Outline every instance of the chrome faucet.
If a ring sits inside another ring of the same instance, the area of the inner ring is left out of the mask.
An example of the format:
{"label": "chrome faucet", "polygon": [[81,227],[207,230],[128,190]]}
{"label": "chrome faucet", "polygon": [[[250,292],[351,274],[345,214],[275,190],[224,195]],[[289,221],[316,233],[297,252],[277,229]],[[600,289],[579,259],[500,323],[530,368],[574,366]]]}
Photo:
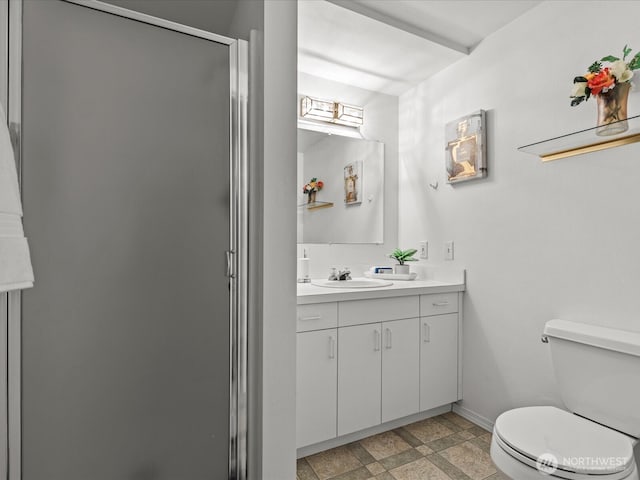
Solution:
{"label": "chrome faucet", "polygon": [[332,266],[330,274],[328,278],[329,281],[336,281],[338,280],[338,276],[336,268],[333,268]]}
{"label": "chrome faucet", "polygon": [[328,280],[331,281],[342,281],[351,280],[351,273],[347,266],[346,268],[345,266],[344,270],[338,270],[335,268],[331,268],[331,272],[329,277]]}
{"label": "chrome faucet", "polygon": [[351,273],[350,271],[346,266],[345,269],[339,271],[337,276],[339,281],[342,281],[351,280]]}

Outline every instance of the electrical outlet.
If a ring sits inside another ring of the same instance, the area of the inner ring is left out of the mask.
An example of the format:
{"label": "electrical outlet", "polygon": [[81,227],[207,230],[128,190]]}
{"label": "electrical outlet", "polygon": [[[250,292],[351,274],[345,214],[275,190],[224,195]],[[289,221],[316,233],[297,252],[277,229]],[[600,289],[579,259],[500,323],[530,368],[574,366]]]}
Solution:
{"label": "electrical outlet", "polygon": [[428,243],[425,239],[425,241],[421,241],[419,245],[420,245],[419,254],[420,259],[428,259]]}
{"label": "electrical outlet", "polygon": [[446,242],[445,243],[445,260],[453,260],[454,258],[454,242],[452,241],[448,241]]}

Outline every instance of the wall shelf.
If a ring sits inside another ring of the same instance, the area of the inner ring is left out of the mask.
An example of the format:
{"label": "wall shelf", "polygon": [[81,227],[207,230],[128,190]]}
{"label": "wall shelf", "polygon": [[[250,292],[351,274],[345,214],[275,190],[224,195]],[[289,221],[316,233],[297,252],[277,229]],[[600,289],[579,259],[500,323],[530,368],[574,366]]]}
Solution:
{"label": "wall shelf", "polygon": [[519,151],[536,155],[540,157],[542,161],[550,161],[593,152],[638,142],[640,142],[640,115],[611,124],[612,128],[628,126],[626,130],[610,135],[599,135],[600,127],[596,127],[572,133],[517,148]]}
{"label": "wall shelf", "polygon": [[311,210],[327,208],[333,207],[335,205],[331,202],[327,202],[318,201],[314,202],[301,204],[298,207],[306,208],[307,210]]}

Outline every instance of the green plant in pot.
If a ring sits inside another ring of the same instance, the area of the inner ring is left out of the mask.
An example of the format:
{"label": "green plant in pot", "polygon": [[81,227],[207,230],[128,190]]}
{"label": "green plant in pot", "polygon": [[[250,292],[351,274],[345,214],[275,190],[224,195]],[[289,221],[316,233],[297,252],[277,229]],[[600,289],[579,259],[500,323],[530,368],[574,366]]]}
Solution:
{"label": "green plant in pot", "polygon": [[418,260],[412,256],[417,252],[417,249],[411,249],[403,250],[396,248],[388,257],[394,259],[399,263],[394,266],[394,274],[410,274],[410,269],[409,265],[406,265],[405,262],[414,261]]}

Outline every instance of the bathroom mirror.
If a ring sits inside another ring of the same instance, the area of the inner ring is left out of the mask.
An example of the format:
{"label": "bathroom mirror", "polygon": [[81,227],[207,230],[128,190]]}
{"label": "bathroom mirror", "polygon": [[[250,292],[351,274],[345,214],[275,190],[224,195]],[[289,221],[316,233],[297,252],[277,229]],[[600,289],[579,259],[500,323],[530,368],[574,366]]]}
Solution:
{"label": "bathroom mirror", "polygon": [[384,143],[298,128],[298,243],[345,243],[378,244],[383,243],[384,177]]}

